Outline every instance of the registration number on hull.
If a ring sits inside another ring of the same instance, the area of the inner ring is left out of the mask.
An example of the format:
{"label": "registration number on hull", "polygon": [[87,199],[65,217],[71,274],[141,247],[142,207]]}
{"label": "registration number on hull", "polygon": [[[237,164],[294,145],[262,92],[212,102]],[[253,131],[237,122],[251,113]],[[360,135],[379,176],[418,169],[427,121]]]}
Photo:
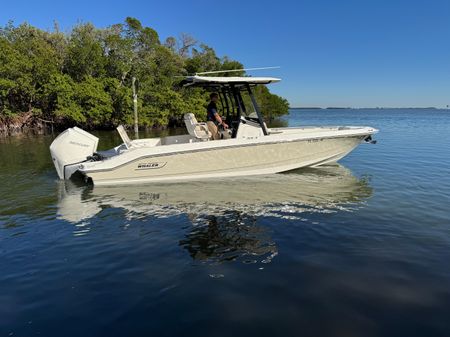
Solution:
{"label": "registration number on hull", "polygon": [[313,143],[320,142],[324,140],[323,138],[318,138],[320,139],[310,139],[306,141],[309,143]]}

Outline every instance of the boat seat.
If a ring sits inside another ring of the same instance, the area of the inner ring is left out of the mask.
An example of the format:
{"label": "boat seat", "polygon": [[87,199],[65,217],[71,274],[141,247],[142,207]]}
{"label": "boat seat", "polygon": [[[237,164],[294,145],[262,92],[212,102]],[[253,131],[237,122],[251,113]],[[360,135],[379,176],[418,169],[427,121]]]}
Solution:
{"label": "boat seat", "polygon": [[212,135],[207,126],[206,123],[201,123],[197,122],[195,115],[192,113],[186,113],[184,116],[184,121],[187,129],[190,135],[198,139],[200,139],[205,141],[210,139]]}
{"label": "boat seat", "polygon": [[121,138],[127,149],[130,149],[132,145],[131,141],[123,125],[119,125],[116,129],[118,132]]}

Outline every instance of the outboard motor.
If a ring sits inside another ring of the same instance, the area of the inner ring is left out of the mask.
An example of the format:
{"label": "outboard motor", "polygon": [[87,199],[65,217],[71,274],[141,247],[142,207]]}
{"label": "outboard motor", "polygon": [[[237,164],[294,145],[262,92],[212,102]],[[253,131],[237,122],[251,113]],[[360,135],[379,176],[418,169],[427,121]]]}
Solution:
{"label": "outboard motor", "polygon": [[50,146],[51,156],[57,172],[60,179],[69,179],[72,174],[77,170],[78,164],[85,161],[96,152],[99,139],[91,134],[77,127],[73,127],[66,130],[56,137]]}

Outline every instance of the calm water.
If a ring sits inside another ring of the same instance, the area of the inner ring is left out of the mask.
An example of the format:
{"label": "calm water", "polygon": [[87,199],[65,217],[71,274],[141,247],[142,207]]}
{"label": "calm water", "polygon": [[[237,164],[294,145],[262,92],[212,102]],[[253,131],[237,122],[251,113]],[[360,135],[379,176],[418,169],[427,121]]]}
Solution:
{"label": "calm water", "polygon": [[[450,336],[450,111],[428,110],[291,110],[289,125],[369,125],[381,129],[376,145],[362,145],[336,167],[300,170],[288,174],[210,182],[104,188],[92,188],[59,182],[47,152],[53,136],[19,137],[0,140],[0,336],[382,336]],[[118,137],[111,133],[103,133],[102,148],[118,143]]]}

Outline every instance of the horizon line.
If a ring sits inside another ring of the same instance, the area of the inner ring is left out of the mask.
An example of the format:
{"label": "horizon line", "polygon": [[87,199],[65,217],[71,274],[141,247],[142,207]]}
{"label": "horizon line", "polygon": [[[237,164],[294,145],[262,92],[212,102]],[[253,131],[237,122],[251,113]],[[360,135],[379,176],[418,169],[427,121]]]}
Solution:
{"label": "horizon line", "polygon": [[419,106],[413,107],[415,106],[393,107],[386,106],[368,107],[359,107],[331,106],[327,107],[309,106],[290,106],[289,109],[317,109],[321,110],[332,109],[427,109],[446,110],[450,110],[450,106],[448,105],[443,107],[429,106]]}

